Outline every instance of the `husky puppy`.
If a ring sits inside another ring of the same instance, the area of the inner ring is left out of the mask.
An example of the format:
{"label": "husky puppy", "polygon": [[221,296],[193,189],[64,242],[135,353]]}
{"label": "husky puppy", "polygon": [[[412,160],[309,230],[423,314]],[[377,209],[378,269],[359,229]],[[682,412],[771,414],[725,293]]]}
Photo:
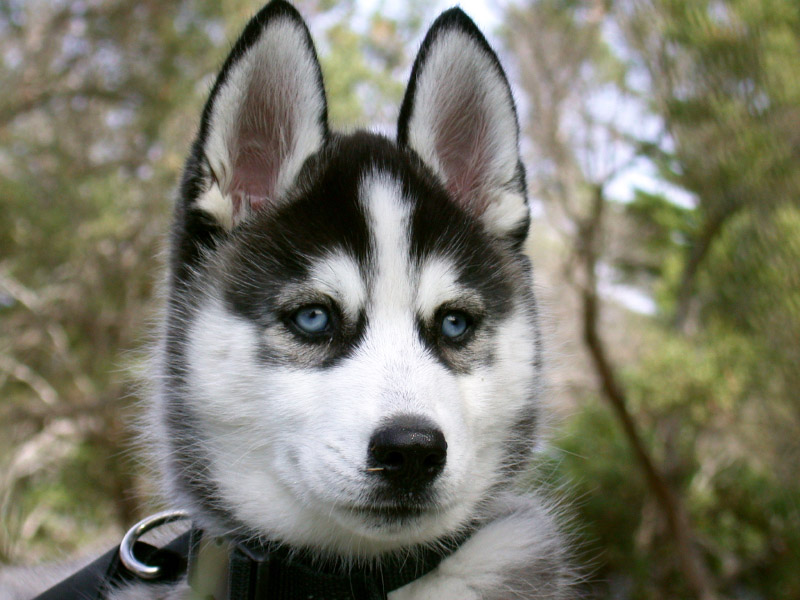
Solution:
{"label": "husky puppy", "polygon": [[[190,511],[194,525],[213,535],[266,540],[344,565],[367,564],[398,553],[413,561],[415,548],[435,548],[454,536],[461,540],[434,569],[388,593],[390,600],[555,599],[573,597],[563,544],[547,505],[535,496],[514,492],[538,439],[541,352],[529,262],[522,249],[530,221],[516,112],[509,85],[497,57],[472,21],[458,8],[443,13],[430,28],[417,57],[400,111],[396,140],[363,131],[345,135],[330,132],[321,69],[305,22],[288,3],[274,0],[250,20],[215,82],[184,172],[172,230],[168,298],[153,412],[154,438],[172,502]],[[191,598],[186,585],[166,588],[135,585],[118,591],[117,598]]]}

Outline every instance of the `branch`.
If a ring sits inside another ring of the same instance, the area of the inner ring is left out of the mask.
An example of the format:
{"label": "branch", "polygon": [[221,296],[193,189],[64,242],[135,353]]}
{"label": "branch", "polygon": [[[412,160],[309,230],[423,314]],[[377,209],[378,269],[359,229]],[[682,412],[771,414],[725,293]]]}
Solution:
{"label": "branch", "polygon": [[725,211],[719,210],[716,214],[709,217],[700,233],[692,242],[687,251],[687,256],[682,269],[675,310],[673,318],[673,325],[677,331],[681,331],[685,329],[690,310],[691,302],[693,298],[695,280],[700,267],[706,258],[713,242],[717,237],[725,224],[735,211]]}
{"label": "branch", "polygon": [[43,377],[28,366],[19,362],[12,357],[8,356],[0,356],[0,371],[27,385],[46,406],[51,407],[55,406],[59,401],[59,394],[51,384]]}
{"label": "branch", "polygon": [[60,419],[74,420],[86,416],[94,417],[101,416],[105,412],[112,410],[118,410],[118,405],[120,401],[120,396],[110,396],[80,404],[69,404],[61,403],[55,407],[45,409],[33,407],[14,407],[6,411],[2,415],[5,422],[16,424],[31,422],[41,427],[43,423]]}
{"label": "branch", "polygon": [[602,229],[603,212],[605,200],[602,186],[596,186],[590,217],[580,224],[581,238],[578,242],[578,255],[582,262],[586,279],[581,294],[583,314],[583,337],[601,385],[602,392],[617,416],[634,454],[661,511],[665,517],[670,535],[676,547],[682,572],[695,597],[701,600],[714,600],[718,597],[714,589],[713,581],[696,546],[688,517],[682,504],[663,475],[656,466],[645,445],[629,410],[626,392],[617,377],[608,355],[605,344],[599,332],[599,302],[597,288],[596,270],[599,233]]}
{"label": "branch", "polygon": [[80,97],[100,100],[113,103],[118,103],[128,99],[125,94],[91,85],[75,89],[44,89],[34,93],[24,95],[0,107],[0,127],[3,127],[20,115],[42,107],[53,100],[61,98],[67,100]]}

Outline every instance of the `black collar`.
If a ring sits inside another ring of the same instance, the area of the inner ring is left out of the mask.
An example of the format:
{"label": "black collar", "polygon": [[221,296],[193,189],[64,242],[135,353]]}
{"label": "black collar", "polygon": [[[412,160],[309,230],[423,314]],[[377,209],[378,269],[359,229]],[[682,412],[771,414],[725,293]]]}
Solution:
{"label": "black collar", "polygon": [[201,530],[193,528],[160,549],[137,540],[133,549],[135,556],[145,564],[161,566],[160,575],[156,579],[144,580],[127,570],[120,560],[118,548],[113,548],[89,565],[41,594],[34,600],[105,600],[115,588],[131,584],[162,584],[179,580],[187,571],[194,598],[211,600],[385,600],[388,593],[428,574],[465,542],[474,529],[456,536],[439,540],[435,545],[416,547],[401,553],[385,555],[375,564],[345,569],[333,562],[324,562],[277,544],[247,544],[203,535]]}
{"label": "black collar", "polygon": [[192,529],[189,562],[189,582],[192,589],[200,598],[212,598],[216,600],[291,600],[312,598],[316,600],[384,600],[391,591],[400,588],[432,571],[467,539],[469,533],[440,540],[434,545],[415,547],[402,552],[387,554],[371,564],[345,567],[335,561],[325,561],[279,544],[252,544],[232,542],[225,538],[204,537],[202,531]]}

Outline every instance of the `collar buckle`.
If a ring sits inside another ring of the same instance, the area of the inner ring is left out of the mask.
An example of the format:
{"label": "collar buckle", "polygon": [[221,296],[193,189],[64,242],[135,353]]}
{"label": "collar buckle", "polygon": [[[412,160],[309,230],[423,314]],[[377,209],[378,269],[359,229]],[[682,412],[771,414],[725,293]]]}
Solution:
{"label": "collar buckle", "polygon": [[141,536],[148,532],[165,524],[191,518],[187,512],[178,510],[179,511],[164,511],[148,517],[140,521],[130,528],[123,538],[119,548],[119,558],[123,565],[132,573],[142,579],[149,580],[159,579],[162,575],[162,565],[149,565],[137,558],[134,551],[135,545]]}

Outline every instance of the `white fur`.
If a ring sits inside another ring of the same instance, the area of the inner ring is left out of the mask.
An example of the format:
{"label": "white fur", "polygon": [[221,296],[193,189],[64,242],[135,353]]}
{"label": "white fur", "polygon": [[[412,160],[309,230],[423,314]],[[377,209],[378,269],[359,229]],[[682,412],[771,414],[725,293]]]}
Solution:
{"label": "white fur", "polygon": [[457,282],[457,273],[451,259],[442,256],[428,259],[421,269],[417,288],[415,305],[417,310],[422,317],[428,319],[432,318],[437,308],[447,303],[464,298],[469,292]]}
{"label": "white fur", "polygon": [[400,184],[379,173],[372,173],[361,183],[360,196],[370,220],[371,236],[376,257],[376,269],[377,275],[373,290],[372,307],[372,316],[380,318],[382,311],[384,317],[390,315],[392,311],[405,313],[405,318],[411,318],[411,297],[413,285],[410,261],[409,216],[410,207],[407,201],[403,199]]}
{"label": "white fur", "polygon": [[[252,528],[267,531],[291,543],[319,547],[354,556],[368,556],[394,547],[432,540],[465,522],[498,476],[497,468],[503,448],[495,442],[510,426],[532,393],[534,343],[522,306],[498,331],[495,364],[460,376],[448,370],[421,344],[414,322],[418,307],[431,313],[441,304],[458,298],[460,289],[446,257],[428,261],[419,272],[409,261],[408,204],[401,196],[400,184],[379,173],[363,180],[360,198],[367,208],[375,261],[370,289],[366,290],[354,260],[338,254],[316,263],[302,288],[337,297],[350,293],[351,310],[366,302],[369,326],[354,354],[336,366],[325,370],[284,367],[265,369],[257,358],[258,337],[267,336],[271,344],[279,344],[280,332],[258,331],[251,323],[229,313],[220,300],[209,294],[189,329],[190,400],[194,415],[206,434],[212,479],[218,483],[226,506],[233,507],[237,517]],[[441,429],[448,443],[447,467],[434,484],[440,503],[439,511],[421,519],[415,526],[391,532],[385,524],[369,524],[352,513],[370,487],[364,464],[369,440],[379,424],[398,414],[414,414],[428,419]]]}
{"label": "white fur", "polygon": [[220,186],[214,181],[208,189],[201,194],[196,201],[198,207],[209,214],[226,229],[231,229],[234,224],[234,217],[233,204],[230,198],[222,193]]}
{"label": "white fur", "polygon": [[498,517],[474,534],[455,554],[444,561],[432,572],[388,595],[390,600],[467,600],[525,598],[563,598],[563,590],[542,588],[536,589],[515,587],[512,573],[525,571],[536,565],[542,566],[549,565],[563,553],[559,536],[553,525],[553,518],[544,504],[529,498],[507,495],[496,500],[493,507]]}
{"label": "white fur", "polygon": [[294,297],[305,295],[311,298],[322,296],[327,296],[334,299],[350,319],[355,320],[359,312],[366,303],[367,295],[366,285],[356,260],[340,250],[335,250],[330,254],[312,265],[311,272],[308,281],[293,286],[289,285],[281,295],[288,301]]}
{"label": "white fur", "polygon": [[493,196],[493,201],[489,203],[482,216],[482,220],[489,231],[497,236],[501,236],[518,227],[529,215],[529,208],[522,195],[508,190],[496,192]]}

